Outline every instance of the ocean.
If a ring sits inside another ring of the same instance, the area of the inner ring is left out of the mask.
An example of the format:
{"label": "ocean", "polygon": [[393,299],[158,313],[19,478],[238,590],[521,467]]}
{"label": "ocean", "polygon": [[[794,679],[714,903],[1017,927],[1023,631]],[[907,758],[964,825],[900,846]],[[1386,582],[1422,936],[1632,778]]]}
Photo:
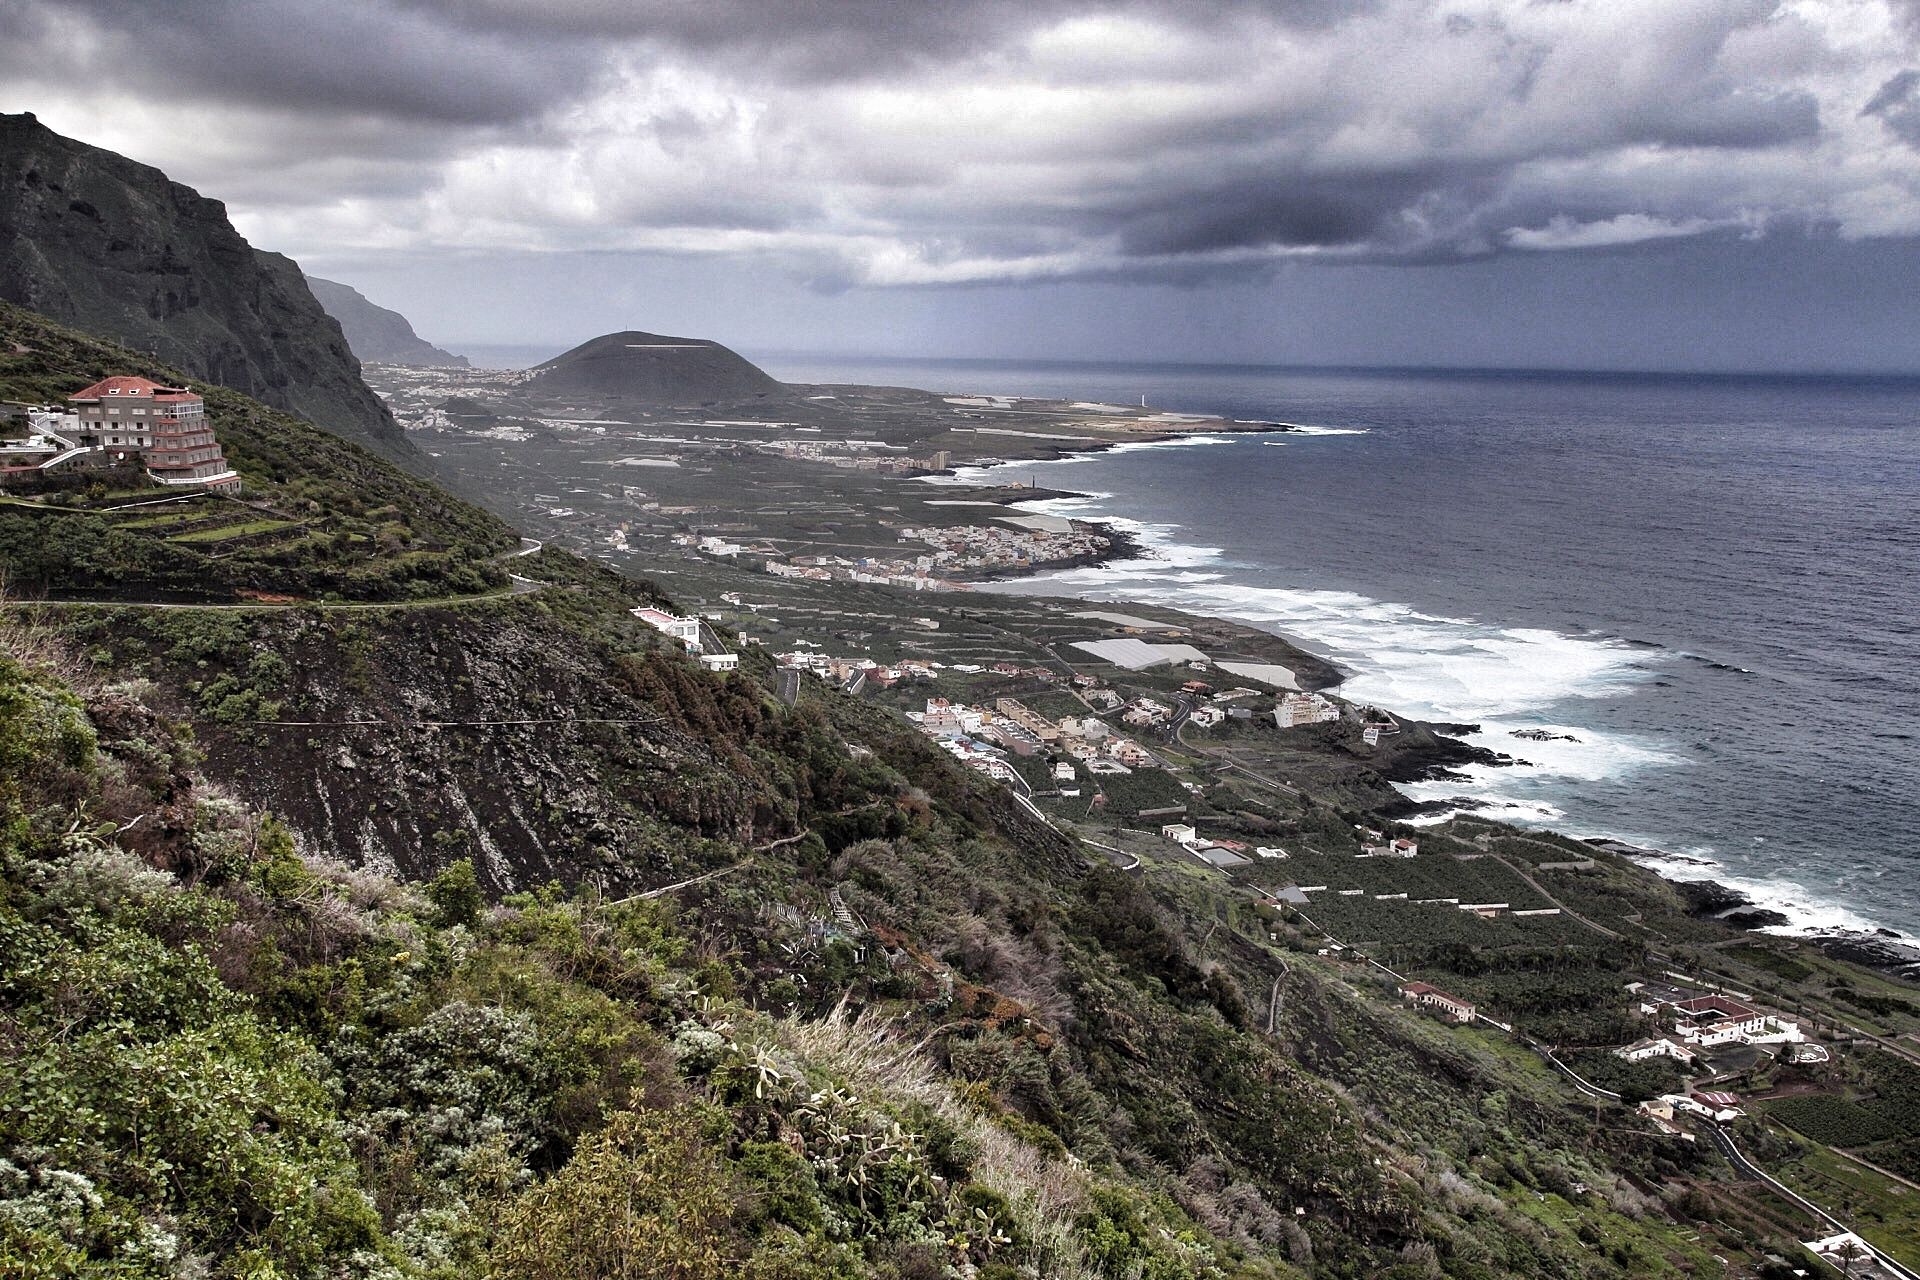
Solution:
{"label": "ocean", "polygon": [[[777,377],[1099,401],[1305,425],[1306,433],[1209,437],[996,469],[993,475],[1086,494],[1041,509],[1124,525],[1148,548],[1145,558],[1002,584],[1000,590],[1161,604],[1242,621],[1286,635],[1350,671],[1343,695],[1418,717],[1480,725],[1472,740],[1524,762],[1406,788],[1418,800],[1472,799],[1488,816],[1661,850],[1655,868],[1678,879],[1714,878],[1789,916],[1792,931],[1883,928],[1920,936],[1920,520],[1920,379],[1324,370],[785,358],[764,361]],[[1577,741],[1535,742],[1511,734],[1536,727]]]}

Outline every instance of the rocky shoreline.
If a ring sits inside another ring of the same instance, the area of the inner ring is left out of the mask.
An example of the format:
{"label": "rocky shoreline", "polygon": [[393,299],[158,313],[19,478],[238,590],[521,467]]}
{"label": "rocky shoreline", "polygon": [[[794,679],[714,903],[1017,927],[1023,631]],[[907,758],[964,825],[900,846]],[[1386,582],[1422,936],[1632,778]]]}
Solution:
{"label": "rocky shoreline", "polygon": [[[1793,935],[1796,939],[1836,959],[1909,981],[1920,979],[1920,944],[1888,928],[1869,930],[1832,929]],[[1792,924],[1784,913],[1764,905],[1745,892],[1711,879],[1683,880],[1662,876],[1683,898],[1689,915],[1752,931],[1778,928]],[[1592,838],[1586,842],[1603,851],[1617,854],[1639,863],[1669,857],[1659,851],[1602,838]]]}

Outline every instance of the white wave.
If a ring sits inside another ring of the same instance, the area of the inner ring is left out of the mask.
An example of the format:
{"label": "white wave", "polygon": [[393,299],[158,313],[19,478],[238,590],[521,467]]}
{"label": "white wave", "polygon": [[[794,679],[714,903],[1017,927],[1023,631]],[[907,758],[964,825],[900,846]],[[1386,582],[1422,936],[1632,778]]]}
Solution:
{"label": "white wave", "polygon": [[1637,863],[1672,881],[1713,881],[1744,894],[1757,908],[1777,911],[1788,919],[1785,924],[1766,927],[1758,932],[1788,936],[1845,932],[1870,932],[1879,924],[1795,881],[1773,873],[1749,874],[1739,866],[1731,866],[1710,850],[1690,850],[1679,853],[1634,858]]}
{"label": "white wave", "polygon": [[994,467],[975,465],[963,465],[954,468],[950,474],[937,474],[918,477],[920,482],[940,486],[987,486],[996,482],[991,478]]}
{"label": "white wave", "polygon": [[[1186,569],[1217,562],[1224,552],[1218,548],[1201,547],[1179,542],[1180,525],[1146,522],[1100,510],[1114,495],[1106,493],[1080,493],[1074,495],[1013,503],[1013,508],[1038,514],[1097,521],[1128,534],[1150,558],[1113,562],[1083,571],[1096,576],[1108,571],[1117,579],[1130,579],[1146,573],[1163,580],[1167,575],[1158,566]],[[1196,580],[1211,581],[1222,575],[1210,574]]]}
{"label": "white wave", "polygon": [[1152,558],[1057,572],[1012,585],[1010,589],[1159,605],[1241,621],[1306,643],[1352,672],[1340,692],[1350,698],[1426,720],[1477,721],[1544,712],[1568,699],[1614,696],[1652,678],[1644,652],[1607,637],[1567,635],[1542,629],[1506,628],[1421,612],[1409,605],[1379,601],[1351,592],[1254,586],[1229,573],[1201,582],[1176,579],[1169,569],[1221,568],[1221,549],[1181,545],[1176,526],[1147,524],[1080,510],[1081,517],[1106,519],[1137,537]]}
{"label": "white wave", "polygon": [[[1649,741],[1633,736],[1538,722],[1489,721],[1464,739],[1474,745],[1515,758],[1512,764],[1471,764],[1455,768],[1448,779],[1398,784],[1398,789],[1412,800],[1428,803],[1461,800],[1469,803],[1420,817],[1419,824],[1437,823],[1459,813],[1474,813],[1518,825],[1565,830],[1566,811],[1553,803],[1553,797],[1568,786],[1593,781],[1621,779],[1648,769],[1676,767],[1683,759]],[[1578,741],[1542,741],[1512,738],[1512,729],[1543,729],[1556,734],[1572,734]]]}
{"label": "white wave", "polygon": [[1122,442],[1103,452],[1114,454],[1173,448],[1198,447],[1228,444],[1234,443],[1237,437],[1224,435],[1192,434],[1160,440]]}
{"label": "white wave", "polygon": [[[1054,467],[1091,463],[1113,455],[1181,448],[1203,447],[1234,443],[1235,436],[1195,434],[1155,440],[1127,441],[1046,461],[1044,465]],[[1021,474],[1034,464],[1011,462],[1001,465]]]}
{"label": "white wave", "polygon": [[[1291,424],[1284,430],[1283,435],[1311,437],[1352,436],[1370,434],[1370,429],[1362,428],[1342,428]],[[1285,439],[1261,441],[1265,445],[1281,447],[1287,443]]]}

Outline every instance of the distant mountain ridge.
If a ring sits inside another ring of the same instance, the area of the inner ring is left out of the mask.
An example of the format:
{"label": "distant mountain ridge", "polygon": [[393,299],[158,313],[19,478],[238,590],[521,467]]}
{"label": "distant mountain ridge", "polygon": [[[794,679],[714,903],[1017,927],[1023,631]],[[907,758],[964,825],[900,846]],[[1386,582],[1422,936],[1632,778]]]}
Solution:
{"label": "distant mountain ridge", "polygon": [[408,318],[398,312],[375,304],[352,286],[308,274],[306,278],[311,290],[328,314],[338,321],[355,356],[361,361],[427,367],[470,367],[469,359],[438,347],[419,337]]}
{"label": "distant mountain ridge", "polygon": [[623,330],[592,339],[538,366],[524,390],[534,394],[610,396],[663,405],[689,406],[779,398],[791,394],[786,386],[727,347],[709,340]]}
{"label": "distant mountain ridge", "polygon": [[255,249],[230,225],[224,205],[170,179],[159,170],[55,133],[30,114],[0,115],[0,298],[144,352],[200,378],[233,388],[395,457],[414,452],[385,406],[365,384],[339,323],[324,310],[291,258]]}

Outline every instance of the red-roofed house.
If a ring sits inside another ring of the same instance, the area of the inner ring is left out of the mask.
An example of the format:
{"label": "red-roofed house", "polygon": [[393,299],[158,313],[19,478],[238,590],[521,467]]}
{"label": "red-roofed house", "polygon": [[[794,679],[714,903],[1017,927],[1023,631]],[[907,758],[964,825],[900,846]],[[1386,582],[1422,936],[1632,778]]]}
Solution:
{"label": "red-roofed house", "polygon": [[1745,1004],[1724,995],[1710,994],[1678,1002],[1673,1006],[1679,1016],[1677,1032],[1684,1040],[1706,1047],[1748,1039],[1765,1033],[1767,1019],[1765,1015]]}
{"label": "red-roofed house", "polygon": [[1739,1105],[1739,1098],[1734,1094],[1722,1091],[1695,1090],[1689,1099],[1694,1105],[1693,1109],[1722,1124],[1740,1118],[1745,1114]]}
{"label": "red-roofed house", "polygon": [[99,449],[114,460],[139,459],[152,479],[164,485],[198,485],[218,488],[239,485],[239,476],[228,467],[211,426],[206,422],[203,398],[184,388],[169,387],[139,376],[108,377],[68,397],[77,419],[76,434],[80,444]]}

